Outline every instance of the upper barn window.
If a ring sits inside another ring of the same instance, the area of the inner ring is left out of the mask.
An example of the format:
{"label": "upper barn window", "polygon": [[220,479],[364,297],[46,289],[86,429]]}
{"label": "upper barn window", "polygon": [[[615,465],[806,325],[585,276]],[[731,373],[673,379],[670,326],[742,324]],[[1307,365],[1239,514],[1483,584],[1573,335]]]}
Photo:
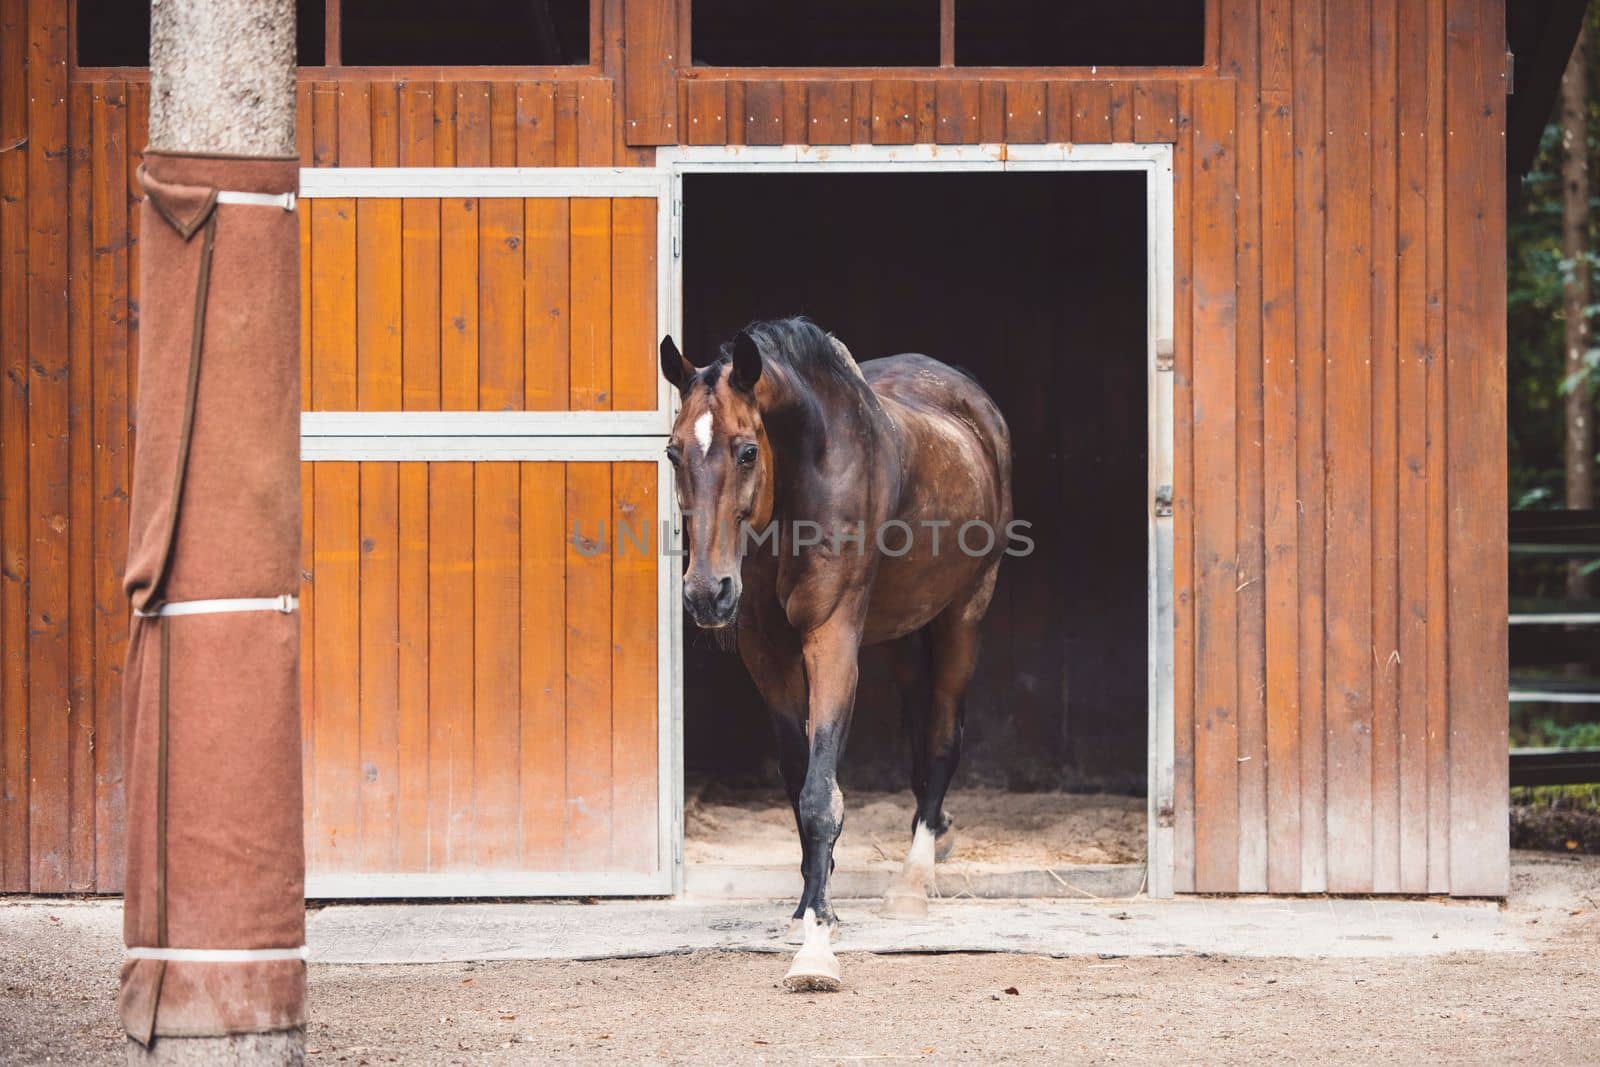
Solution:
{"label": "upper barn window", "polygon": [[1116,0],[1112,3],[1080,3],[1064,0],[709,0],[690,0],[691,55],[694,65],[722,67],[1025,67],[1193,66],[1205,63],[1205,0]]}
{"label": "upper barn window", "polygon": [[692,0],[691,15],[692,58],[695,65],[768,67],[791,66],[937,66],[940,61],[940,0]]}
{"label": "upper barn window", "polygon": [[523,0],[517,4],[497,0],[341,0],[340,52],[343,64],[363,66],[460,65],[534,66],[587,65],[590,61],[590,0]]}
{"label": "upper barn window", "polygon": [[955,64],[963,66],[1195,66],[1204,63],[1205,0],[1116,0],[1112,3],[1079,4],[1050,0],[956,0],[954,27]]}
{"label": "upper barn window", "polygon": [[[76,63],[78,67],[147,67],[149,63],[151,2],[143,0],[78,0],[75,17]],[[319,66],[325,63],[325,0],[297,0],[297,63],[301,66]]]}

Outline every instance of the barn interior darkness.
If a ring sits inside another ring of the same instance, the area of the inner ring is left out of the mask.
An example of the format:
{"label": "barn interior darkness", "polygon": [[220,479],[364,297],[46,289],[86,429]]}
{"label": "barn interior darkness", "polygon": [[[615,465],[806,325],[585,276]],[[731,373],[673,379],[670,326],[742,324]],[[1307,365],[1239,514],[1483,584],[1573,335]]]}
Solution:
{"label": "barn interior darkness", "polygon": [[[922,352],[969,369],[995,397],[1013,431],[1015,513],[1033,524],[1034,553],[1005,561],[984,630],[980,664],[967,698],[966,745],[958,785],[1144,792],[1147,729],[1146,590],[1146,198],[1143,175],[1122,173],[1012,174],[689,175],[684,195],[684,339],[690,359],[704,364],[747,320],[805,313],[843,340],[860,361],[904,351]],[[685,618],[685,755],[690,779],[730,785],[774,785],[779,781],[767,716],[736,654],[721,652]],[[841,779],[848,788],[903,789],[909,772],[898,698],[883,650],[863,651],[860,691]]]}

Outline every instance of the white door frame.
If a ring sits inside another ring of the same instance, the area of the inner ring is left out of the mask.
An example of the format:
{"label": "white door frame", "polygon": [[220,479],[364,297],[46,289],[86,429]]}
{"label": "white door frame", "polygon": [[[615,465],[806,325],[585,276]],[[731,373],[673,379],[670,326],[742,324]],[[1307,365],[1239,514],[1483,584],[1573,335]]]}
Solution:
{"label": "white door frame", "polygon": [[[304,412],[301,421],[301,454],[304,461],[648,461],[656,464],[659,517],[677,522],[673,482],[663,449],[676,393],[659,376],[656,410],[632,412]],[[307,898],[503,896],[658,896],[676,893],[681,885],[681,725],[680,575],[665,557],[658,564],[658,736],[658,859],[652,872],[467,871],[434,873],[333,873],[307,876]],[[672,235],[666,174],[646,168],[310,168],[300,170],[300,198],[644,198],[657,200],[658,336],[671,328],[677,314],[665,297]]]}
{"label": "white door frame", "polygon": [[[1147,890],[1152,897],[1170,897],[1173,891],[1174,693],[1173,639],[1173,521],[1170,503],[1173,465],[1174,222],[1172,145],[1120,144],[1103,145],[831,146],[736,146],[670,147],[657,150],[657,170],[670,178],[673,231],[659,306],[673,309],[669,328],[675,337],[682,337],[682,182],[689,173],[802,173],[1057,172],[1122,171],[1146,174],[1148,483],[1147,504],[1148,763],[1147,768]],[[675,705],[673,719],[681,720],[681,707]],[[673,612],[673,627],[680,626],[679,613]],[[681,705],[681,687],[674,696]]]}

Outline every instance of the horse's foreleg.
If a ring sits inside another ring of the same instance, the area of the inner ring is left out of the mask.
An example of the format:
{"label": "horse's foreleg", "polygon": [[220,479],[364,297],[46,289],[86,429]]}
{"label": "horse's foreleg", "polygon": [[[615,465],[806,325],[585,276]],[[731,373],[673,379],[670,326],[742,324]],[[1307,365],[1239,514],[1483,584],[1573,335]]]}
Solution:
{"label": "horse's foreleg", "polygon": [[924,788],[918,791],[918,806],[913,822],[912,842],[901,873],[885,894],[885,913],[903,917],[919,917],[927,914],[927,892],[932,883],[936,859],[947,856],[954,843],[954,829],[943,809],[944,799],[958,764],[964,730],[963,697],[976,666],[979,642],[976,621],[965,620],[963,612],[951,609],[936,619],[930,628],[932,647],[932,693],[924,738],[926,776]]}
{"label": "horse's foreleg", "polygon": [[859,627],[831,620],[804,638],[804,657],[808,690],[809,761],[799,800],[799,816],[805,847],[803,870],[805,886],[801,903],[804,942],[784,980],[790,990],[833,990],[839,988],[839,967],[830,945],[837,920],[828,897],[828,881],[833,868],[833,849],[843,825],[844,801],[837,782],[837,768],[846,743],[854,702],[858,668]]}

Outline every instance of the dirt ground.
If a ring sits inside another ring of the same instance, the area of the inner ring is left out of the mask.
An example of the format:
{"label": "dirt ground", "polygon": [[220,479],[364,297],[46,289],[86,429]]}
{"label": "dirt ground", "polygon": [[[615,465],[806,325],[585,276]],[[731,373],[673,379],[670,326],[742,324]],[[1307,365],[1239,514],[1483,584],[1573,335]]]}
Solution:
{"label": "dirt ground", "polygon": [[[999,867],[1052,868],[1077,864],[1140,863],[1145,853],[1146,806],[1144,798],[1101,794],[1032,793],[987,789],[952,790],[945,811],[956,821],[957,845],[949,861]],[[685,860],[692,864],[793,865],[799,863],[799,846],[790,806],[780,790],[731,790],[711,785],[693,792],[685,804]],[[835,854],[836,864],[845,869],[897,868],[909,845],[914,802],[910,791],[895,793],[852,791],[846,795],[847,818]]]}
{"label": "dirt ground", "polygon": [[[1506,920],[1517,924],[1536,951],[1380,960],[1038,957],[1009,955],[845,956],[847,989],[834,995],[791,995],[780,990],[782,959],[771,955],[715,953],[610,961],[311,968],[311,1064],[446,1064],[492,1062],[853,1063],[865,1060],[951,1062],[1240,1062],[1315,1058],[1323,1063],[1600,1063],[1600,859],[1517,853]],[[68,905],[0,907],[0,1062],[120,1064],[122,1040],[113,1011],[117,931],[103,922],[89,938]]]}

